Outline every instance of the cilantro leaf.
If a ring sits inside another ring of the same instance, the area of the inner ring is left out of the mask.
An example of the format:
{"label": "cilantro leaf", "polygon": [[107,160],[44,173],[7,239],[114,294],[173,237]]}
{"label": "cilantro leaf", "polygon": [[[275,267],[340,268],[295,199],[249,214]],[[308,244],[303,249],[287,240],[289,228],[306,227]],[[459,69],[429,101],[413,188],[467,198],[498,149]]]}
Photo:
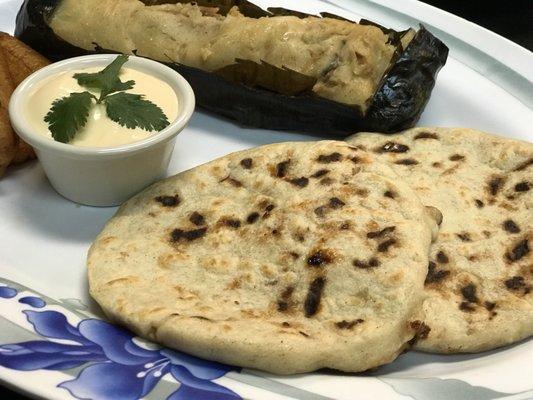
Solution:
{"label": "cilantro leaf", "polygon": [[68,143],[75,135],[79,129],[83,127],[86,123],[88,118],[92,100],[94,97],[90,92],[71,93],[69,96],[58,99],[53,102],[50,110],[43,120],[48,123],[54,140],[64,143]]}
{"label": "cilantro leaf", "polygon": [[137,127],[147,131],[151,131],[155,130],[159,131],[169,125],[169,121],[161,109],[156,105],[150,101],[143,99],[142,95],[121,92],[109,96],[105,99],[107,115],[112,120],[128,128],[133,129]]}
{"label": "cilantro leaf", "polygon": [[74,74],[74,78],[77,80],[79,85],[86,87],[100,90],[101,92],[100,100],[109,94],[114,92],[132,89],[136,83],[132,80],[123,83],[118,76],[123,65],[127,62],[129,57],[126,55],[119,55],[106,67],[103,70],[96,73],[80,73]]}
{"label": "cilantro leaf", "polygon": [[103,70],[96,73],[80,73],[73,75],[80,85],[90,88],[101,90],[98,98],[88,91],[72,94],[54,101],[50,110],[43,120],[48,123],[53,138],[58,142],[68,143],[87,122],[93,98],[98,104],[105,103],[107,116],[112,120],[128,128],[133,129],[138,127],[148,131],[161,130],[170,124],[162,109],[153,103],[144,99],[142,95],[127,93],[123,92],[134,87],[135,81],[122,82],[119,77],[120,70],[128,60],[128,55],[119,55]]}
{"label": "cilantro leaf", "polygon": [[129,81],[123,82],[118,79],[115,83],[110,89],[106,91],[106,90],[102,91],[102,96],[107,96],[108,94],[120,91],[125,91],[133,88],[135,84],[135,81],[131,80]]}

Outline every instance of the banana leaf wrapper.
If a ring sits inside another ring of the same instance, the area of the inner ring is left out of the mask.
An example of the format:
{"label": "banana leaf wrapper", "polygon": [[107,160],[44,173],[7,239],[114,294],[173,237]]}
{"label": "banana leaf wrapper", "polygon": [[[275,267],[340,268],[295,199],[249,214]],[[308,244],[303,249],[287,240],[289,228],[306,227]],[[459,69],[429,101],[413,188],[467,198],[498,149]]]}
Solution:
{"label": "banana leaf wrapper", "polygon": [[[360,107],[345,104],[319,97],[310,91],[317,79],[286,68],[279,68],[264,62],[260,63],[238,59],[232,64],[211,72],[170,61],[166,64],[185,77],[194,89],[198,106],[245,126],[268,129],[296,131],[333,137],[340,137],[360,131],[373,131],[387,133],[397,132],[412,127],[417,122],[429,99],[439,71],[446,62],[448,54],[448,47],[421,25],[417,32],[411,31],[398,32],[367,20],[362,20],[358,23],[378,26],[388,37],[388,42],[396,47],[396,51],[375,93],[369,101],[369,106],[364,114]],[[58,37],[47,23],[54,11],[60,4],[62,0],[25,0],[17,16],[16,36],[46,57],[54,61],[94,53],[111,52],[101,48],[95,42],[95,51],[89,51],[76,47]],[[245,0],[197,0],[199,6],[218,7],[218,13],[224,15],[235,5],[244,16],[255,18],[288,15],[305,18],[311,15],[281,8],[270,8],[265,10]],[[147,5],[193,2],[186,0],[142,0]],[[321,13],[322,17],[346,19],[329,13]],[[404,49],[403,44],[407,35],[413,36]]]}

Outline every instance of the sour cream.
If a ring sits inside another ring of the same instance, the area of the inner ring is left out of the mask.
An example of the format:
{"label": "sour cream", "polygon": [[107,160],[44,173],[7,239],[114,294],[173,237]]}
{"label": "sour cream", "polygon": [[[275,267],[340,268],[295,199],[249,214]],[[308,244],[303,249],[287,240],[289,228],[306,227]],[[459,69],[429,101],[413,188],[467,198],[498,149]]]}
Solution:
{"label": "sour cream", "polygon": [[[55,100],[69,95],[74,92],[90,91],[98,97],[99,92],[80,86],[72,76],[77,73],[94,73],[102,70],[102,68],[86,68],[88,69],[66,71],[48,77],[37,84],[29,94],[28,106],[25,111],[27,120],[35,131],[53,140],[48,124],[43,120]],[[103,104],[93,104],[86,124],[68,144],[85,147],[110,147],[123,145],[144,139],[158,133],[155,131],[148,132],[139,128],[131,129],[122,126],[108,118]],[[146,100],[149,100],[161,108],[169,121],[175,120],[178,114],[178,100],[175,92],[167,83],[155,77],[137,70],[123,67],[120,76],[122,81],[135,80],[135,86],[126,92],[137,94],[142,94]]]}

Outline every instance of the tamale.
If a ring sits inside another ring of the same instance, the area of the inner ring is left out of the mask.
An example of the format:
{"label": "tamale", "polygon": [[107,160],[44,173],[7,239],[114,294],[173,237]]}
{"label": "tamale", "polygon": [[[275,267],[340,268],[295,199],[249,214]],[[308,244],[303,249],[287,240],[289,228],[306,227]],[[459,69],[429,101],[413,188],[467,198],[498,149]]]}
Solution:
{"label": "tamale", "polygon": [[418,32],[398,32],[364,21],[359,24],[334,15],[314,16],[279,8],[264,10],[244,0],[205,0],[193,3],[189,1],[118,0],[113,2],[102,0],[51,0],[45,1],[25,0],[17,19],[17,36],[49,58],[55,60],[88,53],[107,51],[136,54],[166,63],[182,74],[193,86],[200,106],[245,125],[264,128],[317,132],[323,135],[340,135],[363,130],[395,131],[412,126],[418,119],[429,98],[437,73],[447,59],[448,48],[421,26]]}

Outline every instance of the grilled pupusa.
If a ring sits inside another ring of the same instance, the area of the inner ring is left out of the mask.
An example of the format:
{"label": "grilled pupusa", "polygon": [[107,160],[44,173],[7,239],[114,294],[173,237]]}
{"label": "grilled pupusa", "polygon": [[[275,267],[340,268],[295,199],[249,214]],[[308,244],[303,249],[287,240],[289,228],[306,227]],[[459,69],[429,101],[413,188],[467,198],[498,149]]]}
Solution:
{"label": "grilled pupusa", "polygon": [[413,317],[423,301],[423,283],[427,272],[428,249],[437,226],[413,192],[374,156],[342,142],[324,141],[272,144],[228,155],[160,182],[125,203],[92,245],[88,258],[90,292],[109,317],[147,338],[207,359],[284,374],[311,371],[325,367],[348,371],[362,371],[392,361],[424,326]]}
{"label": "grilled pupusa", "polygon": [[497,136],[466,128],[417,128],[395,135],[380,135],[373,133],[361,133],[350,138],[349,142],[373,152],[396,172],[416,193],[424,204],[435,207],[442,211],[443,218],[438,237],[431,249],[428,275],[425,282],[426,299],[423,307],[424,321],[430,328],[429,334],[416,343],[415,348],[426,351],[443,353],[478,352],[509,344],[533,335],[533,255],[530,250],[533,228],[533,196],[530,189],[533,182],[533,144]]}

